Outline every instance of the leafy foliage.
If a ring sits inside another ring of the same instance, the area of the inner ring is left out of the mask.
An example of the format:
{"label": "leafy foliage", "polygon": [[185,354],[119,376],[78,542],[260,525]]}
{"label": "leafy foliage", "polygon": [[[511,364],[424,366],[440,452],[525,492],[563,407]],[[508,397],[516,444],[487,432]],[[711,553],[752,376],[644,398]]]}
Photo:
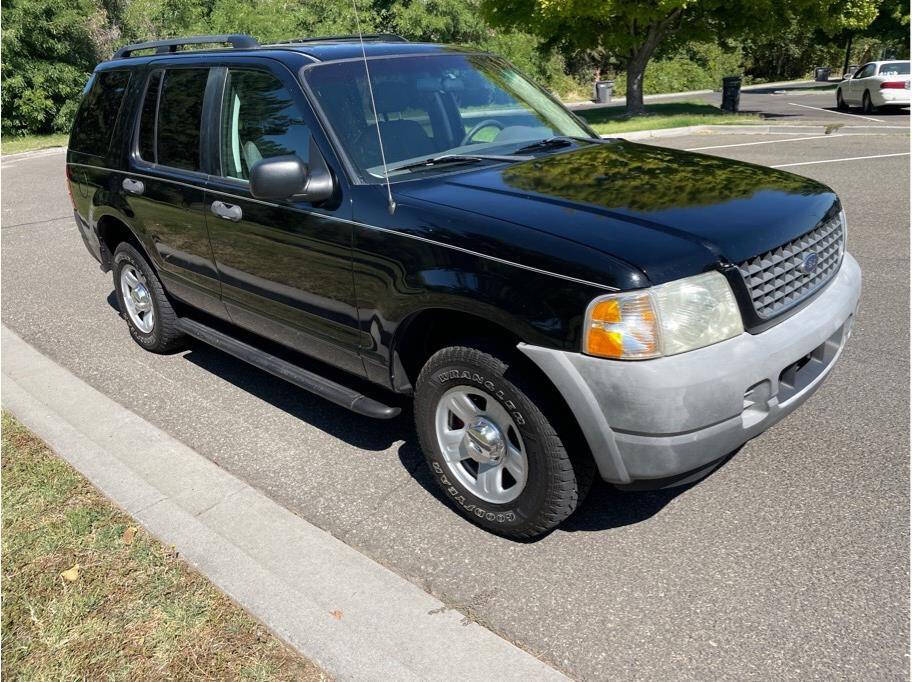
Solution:
{"label": "leafy foliage", "polygon": [[689,42],[735,38],[751,31],[773,34],[792,18],[798,17],[807,32],[817,27],[830,35],[847,28],[858,29],[867,26],[875,18],[879,0],[654,0],[647,2],[635,2],[631,0],[482,0],[485,17],[495,26],[528,30],[543,38],[546,44],[586,54],[600,69],[615,60],[625,65],[628,113],[643,113],[643,83],[645,68],[654,55],[669,53]]}
{"label": "leafy foliage", "polygon": [[[850,33],[856,37],[856,62],[888,47],[892,56],[908,56],[908,3],[896,0],[429,0],[355,0],[363,32],[395,32],[409,39],[461,44],[500,54],[536,80],[560,94],[590,91],[592,76],[616,74],[616,91],[631,90],[634,113],[643,93],[717,87],[721,76],[743,71],[765,78],[802,76],[817,64],[836,65]],[[296,37],[356,32],[356,19],[350,0],[3,0],[2,133],[8,134],[67,132],[81,91],[94,65],[126,42],[204,33],[250,33],[263,42]]]}
{"label": "leafy foliage", "polygon": [[42,133],[61,132],[66,130],[73,115],[78,97],[97,60],[96,42],[100,28],[106,21],[105,13],[90,0],[12,0],[3,4],[4,17],[2,77],[2,133],[7,134]]}

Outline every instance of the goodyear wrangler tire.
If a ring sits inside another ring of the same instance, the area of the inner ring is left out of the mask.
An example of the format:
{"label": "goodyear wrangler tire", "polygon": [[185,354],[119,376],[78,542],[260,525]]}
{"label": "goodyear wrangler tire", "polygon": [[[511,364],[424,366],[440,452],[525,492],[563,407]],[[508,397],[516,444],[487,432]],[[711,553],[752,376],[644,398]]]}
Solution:
{"label": "goodyear wrangler tire", "polygon": [[427,361],[417,381],[415,401],[416,425],[420,443],[434,478],[454,507],[469,520],[495,533],[519,539],[531,538],[548,532],[572,514],[588,488],[592,474],[591,457],[582,463],[572,460],[560,436],[547,415],[547,401],[535,385],[527,383],[519,372],[511,373],[508,363],[495,354],[464,346],[441,349]]}
{"label": "goodyear wrangler tire", "polygon": [[124,241],[116,247],[113,257],[113,277],[116,297],[122,314],[127,322],[131,336],[143,349],[157,353],[168,353],[181,347],[186,339],[177,327],[177,316],[157,276],[151,266],[135,247]]}

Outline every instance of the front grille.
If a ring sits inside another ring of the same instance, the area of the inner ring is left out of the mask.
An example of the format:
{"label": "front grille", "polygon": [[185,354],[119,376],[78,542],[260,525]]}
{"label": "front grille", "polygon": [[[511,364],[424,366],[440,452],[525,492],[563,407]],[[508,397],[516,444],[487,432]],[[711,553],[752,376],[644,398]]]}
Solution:
{"label": "front grille", "polygon": [[[760,318],[768,319],[789,308],[811,295],[829,281],[838,269],[843,251],[844,229],[842,218],[838,215],[827,222],[793,241],[740,264],[739,269],[749,290],[755,311]],[[806,261],[811,254],[816,254],[817,260],[816,268],[804,268]]]}

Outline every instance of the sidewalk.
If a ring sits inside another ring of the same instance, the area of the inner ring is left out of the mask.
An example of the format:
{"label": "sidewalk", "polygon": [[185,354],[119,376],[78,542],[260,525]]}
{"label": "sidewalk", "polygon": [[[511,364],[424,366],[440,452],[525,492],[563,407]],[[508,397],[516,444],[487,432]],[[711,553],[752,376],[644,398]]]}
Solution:
{"label": "sidewalk", "polygon": [[322,530],[310,524],[71,374],[2,326],[2,401],[5,408],[92,482],[103,493],[165,544],[173,545],[181,556],[279,637],[338,679],[450,680],[565,680],[562,674]]}
{"label": "sidewalk", "polygon": [[[828,83],[824,83],[811,80],[787,81],[781,81],[743,86],[740,91],[745,92],[783,87],[814,87],[818,86],[825,87],[840,81],[831,79]],[[706,95],[721,91],[721,83],[719,88],[656,94],[644,95],[644,102],[657,101],[665,99],[674,99]],[[563,102],[567,107],[573,109],[587,109],[605,107],[618,107],[626,105],[626,96],[613,96],[610,102],[605,104],[593,102],[592,100],[576,100]]]}

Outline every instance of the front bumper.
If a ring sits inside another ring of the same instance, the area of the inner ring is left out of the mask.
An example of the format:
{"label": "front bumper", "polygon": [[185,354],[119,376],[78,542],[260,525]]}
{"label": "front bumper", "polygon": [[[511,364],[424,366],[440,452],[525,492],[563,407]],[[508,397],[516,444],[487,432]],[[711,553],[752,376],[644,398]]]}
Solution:
{"label": "front bumper", "polygon": [[848,252],[836,276],[811,303],[784,321],[757,335],[746,333],[723,342],[678,355],[643,361],[613,361],[576,353],[520,344],[518,348],[536,363],[552,381],[575,414],[605,481],[622,484],[641,479],[662,479],[695,470],[726,455],[791,413],[818,388],[837,360],[851,332],[861,288],[860,267]]}

